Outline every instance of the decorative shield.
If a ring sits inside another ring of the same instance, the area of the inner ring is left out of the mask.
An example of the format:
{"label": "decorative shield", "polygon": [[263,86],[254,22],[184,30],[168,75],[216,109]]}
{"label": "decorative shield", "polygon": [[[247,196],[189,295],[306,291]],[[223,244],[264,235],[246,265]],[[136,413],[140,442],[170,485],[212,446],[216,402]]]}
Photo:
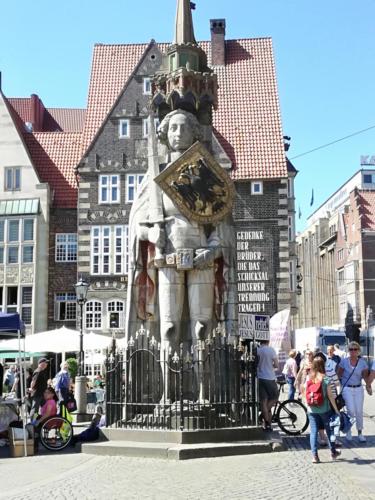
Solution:
{"label": "decorative shield", "polygon": [[225,171],[214,158],[200,142],[195,142],[179,159],[172,163],[154,179],[160,187],[169,197],[184,216],[201,224],[215,223],[226,217],[231,211],[235,192],[233,182]]}

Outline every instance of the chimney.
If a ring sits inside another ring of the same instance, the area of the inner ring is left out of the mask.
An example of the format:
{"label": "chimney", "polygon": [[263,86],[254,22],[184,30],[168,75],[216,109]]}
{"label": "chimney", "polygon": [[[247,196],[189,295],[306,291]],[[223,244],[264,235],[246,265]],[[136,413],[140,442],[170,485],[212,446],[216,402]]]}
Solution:
{"label": "chimney", "polygon": [[33,131],[41,131],[42,129],[43,117],[44,111],[44,107],[41,101],[37,95],[32,93],[31,98],[31,120]]}
{"label": "chimney", "polygon": [[225,19],[210,19],[211,39],[211,66],[225,66],[225,41],[226,27],[226,23]]}

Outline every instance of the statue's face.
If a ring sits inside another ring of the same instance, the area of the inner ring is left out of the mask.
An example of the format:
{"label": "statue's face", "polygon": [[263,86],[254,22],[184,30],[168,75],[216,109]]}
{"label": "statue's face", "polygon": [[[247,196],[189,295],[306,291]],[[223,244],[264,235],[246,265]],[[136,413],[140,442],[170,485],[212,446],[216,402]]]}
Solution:
{"label": "statue's face", "polygon": [[185,151],[192,145],[194,140],[192,127],[189,124],[188,120],[186,116],[182,114],[175,114],[171,119],[169,123],[168,134],[168,141],[170,146],[173,151]]}

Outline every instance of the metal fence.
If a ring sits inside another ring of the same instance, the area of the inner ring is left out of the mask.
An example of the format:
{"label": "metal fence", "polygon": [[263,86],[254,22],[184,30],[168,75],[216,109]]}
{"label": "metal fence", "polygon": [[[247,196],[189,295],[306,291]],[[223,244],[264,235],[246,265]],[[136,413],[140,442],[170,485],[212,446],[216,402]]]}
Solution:
{"label": "metal fence", "polygon": [[142,328],[128,343],[127,347],[122,351],[117,351],[113,348],[106,361],[106,386],[107,390],[106,407],[107,425],[116,427],[177,430],[214,429],[233,427],[257,426],[259,409],[255,361],[251,347],[228,343],[225,337],[218,334],[198,344],[195,348],[186,349],[182,344],[177,352],[166,352],[162,350],[160,344]]}

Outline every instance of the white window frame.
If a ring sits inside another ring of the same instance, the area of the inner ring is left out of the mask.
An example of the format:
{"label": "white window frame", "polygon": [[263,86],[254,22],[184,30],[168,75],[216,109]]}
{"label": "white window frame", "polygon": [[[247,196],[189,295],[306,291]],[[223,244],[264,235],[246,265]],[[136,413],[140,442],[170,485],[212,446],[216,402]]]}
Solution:
{"label": "white window frame", "polygon": [[[263,193],[263,181],[252,181],[251,184],[251,194],[254,195],[262,195]],[[257,189],[256,191],[256,186],[259,186],[259,192]]]}
{"label": "white window frame", "polygon": [[152,85],[151,78],[149,77],[144,77],[143,80],[143,94],[146,95],[151,95],[152,93]]}
{"label": "white window frame", "polygon": [[[77,262],[78,245],[77,240],[77,233],[55,233],[55,262],[60,263],[64,263]],[[63,252],[60,251],[62,248]],[[75,252],[73,251],[75,247]]]}
{"label": "white window frame", "polygon": [[128,273],[129,258],[128,241],[129,236],[128,233],[129,230],[127,225],[115,226],[93,226],[91,230],[91,275],[124,275]]}
{"label": "white window frame", "polygon": [[[21,190],[21,168],[19,167],[5,167],[4,170],[4,191],[17,191]],[[8,186],[8,177],[10,173],[10,182]]]}
{"label": "white window frame", "polygon": [[[114,300],[110,300],[107,304],[107,323],[108,329],[114,329],[119,328],[123,329],[125,326],[125,302],[121,300],[113,299]],[[110,319],[111,313],[117,313],[119,316],[119,325],[116,327],[111,327],[110,323]]]}
{"label": "white window frame", "polygon": [[[99,193],[99,204],[119,204],[121,198],[120,194],[120,190],[121,184],[120,175],[116,174],[104,174],[99,176],[99,185],[98,189]],[[104,200],[102,194],[103,194],[102,190],[106,188],[107,194],[107,200]],[[112,191],[114,187],[116,190],[116,196],[114,197]],[[106,179],[106,183],[104,183],[104,179]]]}
{"label": "white window frame", "polygon": [[[133,174],[127,174],[126,177],[125,203],[133,203],[134,199],[136,198],[137,192],[142,181],[145,176],[145,174],[139,174],[135,173]],[[133,197],[131,197],[129,192],[129,188],[133,188],[134,192]],[[135,180],[131,183],[129,182],[132,177]]]}
{"label": "white window frame", "polygon": [[[144,118],[142,121],[142,132],[143,138],[148,138],[149,132],[149,125],[148,127],[149,122],[149,118]],[[160,123],[160,122],[159,118],[154,118],[154,122],[155,132],[157,132],[157,129]]]}
{"label": "white window frame", "polygon": [[[86,330],[96,330],[102,328],[102,317],[103,305],[101,301],[94,299],[92,299],[85,304],[85,313],[84,324]],[[89,326],[88,319],[91,319]]]}
{"label": "white window frame", "polygon": [[344,286],[346,281],[345,278],[345,268],[344,268],[337,270],[337,279],[338,287]]}
{"label": "white window frame", "polygon": [[[118,130],[119,138],[130,138],[130,120],[128,119],[120,119],[119,122],[119,126]],[[125,125],[126,123],[126,132],[124,135],[123,130],[123,125]]]}
{"label": "white window frame", "polygon": [[[54,298],[54,307],[55,305],[54,312],[55,312],[54,317],[55,321],[75,321],[77,318],[77,303],[76,294],[73,292],[56,292]],[[65,317],[70,315],[73,317],[67,318],[69,317],[61,318],[60,304],[65,303]],[[74,316],[68,312],[74,303]],[[60,297],[60,300],[57,299]]]}

